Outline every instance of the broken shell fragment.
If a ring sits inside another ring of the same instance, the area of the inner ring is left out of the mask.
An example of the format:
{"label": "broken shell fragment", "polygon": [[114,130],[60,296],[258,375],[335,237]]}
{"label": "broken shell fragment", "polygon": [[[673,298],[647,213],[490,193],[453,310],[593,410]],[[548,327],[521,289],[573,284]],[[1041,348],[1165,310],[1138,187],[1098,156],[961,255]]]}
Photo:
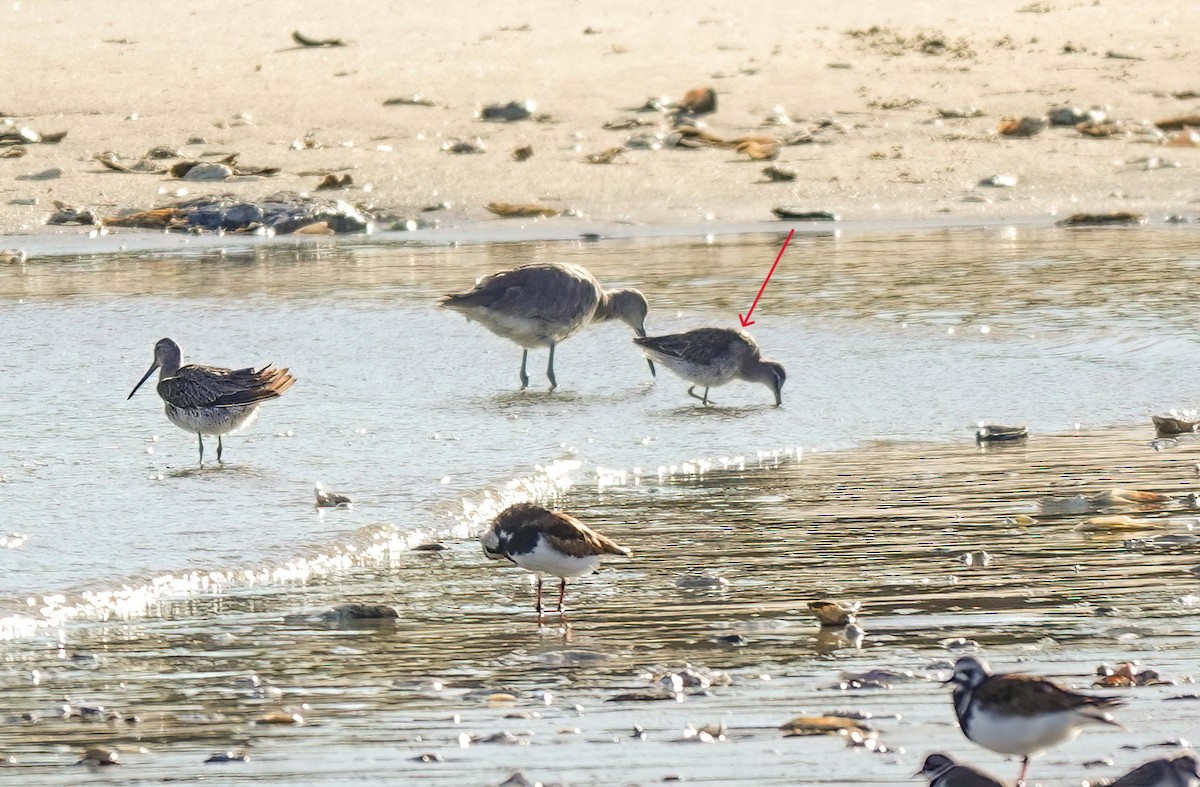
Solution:
{"label": "broken shell fragment", "polygon": [[587,155],[587,159],[590,163],[597,164],[612,164],[616,158],[625,151],[625,147],[615,146],[607,149],[601,152]]}
{"label": "broken shell fragment", "polygon": [[322,39],[315,39],[305,36],[298,31],[293,31],[292,38],[298,45],[305,47],[325,48],[332,47],[341,47],[347,45],[344,41],[336,38]]}
{"label": "broken shell fragment", "polygon": [[706,114],[717,110],[717,93],[712,87],[703,87],[689,90],[675,106],[679,110],[693,115]]}
{"label": "broken shell fragment", "polygon": [[848,734],[852,732],[867,733],[874,732],[874,728],[865,721],[838,716],[797,716],[780,726],[786,737]]}
{"label": "broken shell fragment", "polygon": [[504,105],[499,104],[484,106],[478,111],[477,115],[481,120],[495,122],[513,122],[531,118],[538,107],[535,101],[527,100],[525,101],[511,101]]}
{"label": "broken shell fragment", "polygon": [[501,202],[492,202],[485,207],[488,211],[498,216],[506,218],[545,217],[550,217],[560,215],[561,211],[545,206],[534,204],[516,204]]}
{"label": "broken shell fragment", "polygon": [[840,217],[834,213],[826,211],[814,211],[796,207],[781,206],[773,208],[771,212],[779,219],[793,221],[839,221]]}
{"label": "broken shell fragment", "polygon": [[735,148],[736,151],[745,155],[751,160],[773,160],[779,157],[780,149],[780,145],[776,142],[764,142],[756,140],[746,140],[739,143]]}
{"label": "broken shell fragment", "polygon": [[534,148],[530,145],[523,145],[513,150],[511,154],[512,159],[517,162],[523,162],[534,156]]}
{"label": "broken shell fragment", "polygon": [[1043,116],[1037,117],[1028,116],[1018,119],[1003,119],[998,129],[998,133],[1005,136],[1014,137],[1031,137],[1045,130],[1050,124],[1049,118]]}
{"label": "broken shell fragment", "polygon": [[1075,531],[1091,533],[1121,533],[1145,530],[1163,530],[1163,525],[1159,522],[1147,519],[1137,519],[1124,515],[1112,515],[1093,517],[1076,526]]}

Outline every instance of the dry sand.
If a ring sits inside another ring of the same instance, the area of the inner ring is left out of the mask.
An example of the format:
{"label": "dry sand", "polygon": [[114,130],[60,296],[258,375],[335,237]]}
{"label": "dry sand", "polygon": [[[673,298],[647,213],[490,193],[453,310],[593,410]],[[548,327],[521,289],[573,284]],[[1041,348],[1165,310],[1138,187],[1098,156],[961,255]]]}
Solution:
{"label": "dry sand", "polygon": [[[1032,138],[1003,138],[995,132],[1005,116],[1042,115],[1053,105],[1109,105],[1115,118],[1139,122],[1200,111],[1200,52],[1200,20],[1193,3],[1174,0],[1073,2],[1068,0],[921,3],[707,2],[674,12],[646,2],[485,4],[451,0],[430,4],[147,2],[120,0],[5,0],[0,10],[0,113],[42,132],[69,131],[60,145],[30,145],[26,156],[0,159],[0,233],[81,232],[43,226],[56,198],[103,214],[163,204],[184,187],[191,195],[226,192],[249,197],[314,187],[317,171],[349,171],[357,187],[332,194],[404,215],[423,205],[447,201],[444,223],[498,221],[483,209],[489,201],[542,202],[601,222],[694,225],[771,219],[771,207],[785,203],[864,220],[950,217],[973,221],[1119,209],[1197,215],[1199,148],[1165,147],[1135,135],[1092,140],[1072,128],[1051,128]],[[702,119],[718,135],[766,134],[780,137],[812,130],[820,143],[784,147],[777,163],[799,173],[794,183],[765,183],[758,163],[728,149],[629,150],[609,165],[587,163],[584,156],[621,144],[632,133],[671,130],[665,116],[627,112],[653,96],[681,97],[687,89],[710,85],[719,93],[718,110]],[[241,163],[282,167],[277,177],[215,184],[185,183],[162,176],[108,173],[92,157],[102,150],[133,158],[157,144],[177,147],[190,157],[218,151],[241,153]],[[529,99],[553,119],[502,124],[476,120],[479,105]],[[448,138],[477,138],[488,148],[482,155],[452,155],[439,149]],[[604,130],[602,123],[625,117],[651,119],[660,125],[632,132]],[[291,31],[348,41],[340,48],[299,48]],[[438,106],[383,106],[384,99],[418,93]],[[977,181],[997,173],[1018,178],[1014,188],[982,188]],[[981,118],[939,119],[939,108],[983,109]],[[62,177],[43,181],[16,180],[56,166]],[[785,126],[764,124],[779,106],[795,121]],[[511,150],[527,143],[535,152],[527,162],[512,161]],[[292,143],[308,134],[322,147],[295,151]],[[1146,156],[1180,166],[1147,169]],[[251,117],[250,125],[229,125],[239,114]]]}

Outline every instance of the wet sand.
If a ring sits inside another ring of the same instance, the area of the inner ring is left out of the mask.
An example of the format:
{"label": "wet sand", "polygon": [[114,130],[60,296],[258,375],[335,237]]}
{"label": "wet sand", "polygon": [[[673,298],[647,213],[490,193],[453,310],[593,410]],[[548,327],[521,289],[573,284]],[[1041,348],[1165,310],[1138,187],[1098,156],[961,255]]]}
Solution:
{"label": "wet sand", "polygon": [[[1194,486],[1195,445],[1161,453],[1146,449],[1146,429],[1115,429],[1035,437],[1021,445],[982,449],[964,444],[874,444],[859,450],[749,463],[746,469],[710,471],[574,491],[556,501],[635,549],[634,560],[611,560],[599,574],[572,583],[570,628],[536,629],[527,574],[478,558],[478,544],[461,541],[438,553],[404,552],[306,586],[267,588],[166,603],[152,619],[79,625],[65,648],[12,650],[0,667],[0,716],[5,722],[4,752],[18,762],[0,768],[0,784],[75,783],[79,770],[70,767],[86,744],[119,746],[122,779],[288,784],[397,783],[497,785],[516,769],[547,784],[656,784],[670,777],[710,784],[907,784],[927,750],[940,749],[1011,780],[1018,765],[966,742],[955,727],[948,690],[938,682],[955,656],[981,647],[996,666],[1023,668],[1087,690],[1099,665],[1134,659],[1159,671],[1166,685],[1107,690],[1129,703],[1117,713],[1128,729],[1088,729],[1079,740],[1034,761],[1031,784],[1066,785],[1115,774],[1178,747],[1163,744],[1195,733],[1200,713],[1192,684],[1197,658],[1194,510],[1185,496]],[[1102,509],[1153,520],[1163,529],[1139,534],[1089,535],[1078,526],[1097,510],[1053,513],[1053,504],[1120,485],[1173,495],[1172,502]],[[796,714],[869,713],[879,744],[852,747],[840,736],[784,738],[778,727]],[[836,630],[821,630],[804,607],[819,599],[864,600],[861,647]],[[328,625],[306,616],[347,601],[391,604],[401,615],[394,624]],[[712,684],[663,693],[661,678],[686,666]],[[877,686],[840,686],[848,675],[890,669]],[[210,753],[247,750],[248,763],[204,764]],[[983,549],[992,555],[989,565],[963,563],[962,554]],[[270,713],[299,714],[304,723],[266,723]],[[706,744],[687,728],[717,731]]]}
{"label": "wet sand", "polygon": [[[0,93],[0,113],[41,132],[69,131],[59,145],[29,145],[25,157],[0,159],[0,233],[40,233],[56,198],[106,214],[157,206],[185,188],[190,195],[227,193],[255,199],[280,190],[312,190],[323,171],[350,172],[356,187],[332,194],[401,217],[445,201],[451,208],[423,216],[450,225],[503,222],[483,210],[489,201],[540,202],[594,221],[676,226],[769,220],[776,204],[831,211],[853,220],[943,217],[972,221],[1115,209],[1196,215],[1194,174],[1200,150],[1148,145],[1137,135],[1091,140],[1072,128],[1052,128],[1026,140],[995,134],[1003,118],[1042,114],[1054,105],[1109,105],[1113,117],[1135,123],[1197,112],[1200,20],[1185,3],[937,2],[903,10],[851,4],[718,2],[676,14],[626,2],[568,11],[551,1],[486,10],[459,1],[384,11],[372,4],[329,5],[309,1],[273,7],[206,2],[155,7],[87,0],[15,0],[0,7],[0,40],[11,68],[9,90]],[[585,163],[584,156],[621,144],[633,133],[670,131],[662,114],[628,112],[652,97],[676,98],[705,84],[717,89],[718,110],[700,119],[718,136],[811,134],[815,143],[783,147],[777,164],[797,171],[795,182],[764,183],[762,166],[729,149],[630,150],[608,165]],[[282,167],[277,177],[209,184],[106,171],[92,157],[105,150],[133,159],[157,144],[179,148],[188,157],[238,152],[242,164]],[[485,123],[474,118],[479,105],[533,99],[546,122]],[[478,136],[486,147],[481,156],[442,153],[444,141]],[[299,48],[291,31],[346,40],[344,48]],[[655,124],[630,131],[605,131],[604,122],[633,117]],[[385,99],[422,94],[436,106],[384,106]],[[979,179],[1000,174],[1020,179],[1013,188],[980,188]],[[975,108],[982,117],[943,120],[938,110]],[[16,180],[53,167],[62,177],[43,181]],[[526,144],[535,152],[525,163],[511,160],[510,152]],[[765,125],[778,106],[793,123]],[[307,136],[321,147],[293,150]]]}

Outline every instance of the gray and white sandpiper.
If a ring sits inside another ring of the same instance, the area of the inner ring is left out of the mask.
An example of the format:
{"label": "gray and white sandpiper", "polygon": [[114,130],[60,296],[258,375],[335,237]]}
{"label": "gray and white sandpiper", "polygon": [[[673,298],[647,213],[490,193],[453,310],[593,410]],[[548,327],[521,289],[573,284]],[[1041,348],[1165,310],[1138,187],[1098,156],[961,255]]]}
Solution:
{"label": "gray and white sandpiper", "polygon": [[[682,333],[652,337],[640,337],[633,339],[644,351],[648,359],[659,362],[693,385],[688,389],[688,395],[701,400],[705,405],[709,404],[708,393],[710,388],[726,384],[736,379],[761,383],[773,390],[776,406],[781,404],[781,390],[787,376],[782,364],[762,358],[757,342],[746,331],[723,328],[701,328]],[[703,397],[694,393],[697,386],[704,387]]]}
{"label": "gray and white sandpiper", "polygon": [[941,753],[934,753],[927,756],[921,769],[914,775],[923,776],[929,781],[929,787],[1005,787],[1004,783],[989,775],[972,767],[958,763],[949,756]]}
{"label": "gray and white sandpiper", "polygon": [[605,536],[591,529],[574,517],[532,504],[522,503],[510,506],[498,515],[490,528],[481,535],[481,542],[487,557],[495,559],[507,559],[519,567],[537,574],[536,608],[540,624],[543,618],[542,597],[543,575],[560,577],[560,593],[557,611],[563,614],[567,578],[585,575],[596,569],[603,554],[631,557],[631,551]]}
{"label": "gray and white sandpiper", "polygon": [[[551,392],[557,388],[554,366],[555,346],[592,323],[618,319],[626,323],[640,336],[646,336],[644,324],[648,309],[646,298],[636,289],[605,290],[588,270],[573,264],[546,263],[525,265],[481,278],[470,292],[444,295],[440,307],[460,312],[470,320],[478,322],[497,335],[514,342],[523,349],[520,377],[522,391],[529,383],[526,367],[529,348],[549,347],[547,374]],[[650,362],[650,371],[654,374],[654,364]]]}
{"label": "gray and white sandpiper", "polygon": [[171,338],[162,338],[155,344],[153,363],[126,399],[131,398],[156,369],[160,371],[156,390],[164,402],[165,412],[169,420],[179,428],[198,434],[200,462],[202,466],[204,449],[203,435],[218,435],[217,459],[222,461],[222,436],[247,426],[254,420],[260,403],[280,396],[296,382],[288,369],[277,369],[269,365],[259,368],[230,369],[196,365],[181,365],[181,349]]}
{"label": "gray and white sandpiper", "polygon": [[1194,753],[1186,753],[1170,758],[1161,758],[1144,763],[1126,774],[1109,783],[1106,787],[1196,787],[1200,782],[1200,759]]}
{"label": "gray and white sandpiper", "polygon": [[993,674],[984,660],[966,656],[956,661],[954,674],[946,683],[954,683],[953,704],[960,727],[968,739],[994,752],[1022,756],[1022,766],[1016,784],[1023,784],[1031,757],[1075,738],[1084,726],[1092,724],[1119,726],[1107,711],[1124,703],[1118,698],[1086,695],[1064,688],[1047,679],[1023,674]]}

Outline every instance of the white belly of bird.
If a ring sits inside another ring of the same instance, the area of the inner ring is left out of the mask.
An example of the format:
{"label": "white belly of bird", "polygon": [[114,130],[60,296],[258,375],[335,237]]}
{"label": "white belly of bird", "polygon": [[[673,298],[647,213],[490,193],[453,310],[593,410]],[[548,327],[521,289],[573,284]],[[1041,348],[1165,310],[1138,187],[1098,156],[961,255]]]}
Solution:
{"label": "white belly of bird", "polygon": [[243,406],[182,409],[166,403],[165,412],[170,421],[183,430],[204,435],[222,435],[232,433],[252,423],[257,414],[257,405],[247,405]]}
{"label": "white belly of bird", "polygon": [[1079,725],[1087,719],[1071,711],[1058,712],[1029,716],[1011,716],[985,713],[977,710],[971,716],[969,738],[976,743],[997,753],[1020,755],[1034,755],[1063,743],[1073,740],[1080,732]]}
{"label": "white belly of bird", "polygon": [[526,570],[563,578],[583,576],[595,570],[599,562],[599,556],[576,557],[564,554],[548,546],[544,540],[539,539],[535,548],[528,553],[512,555],[514,562],[521,568]]}

